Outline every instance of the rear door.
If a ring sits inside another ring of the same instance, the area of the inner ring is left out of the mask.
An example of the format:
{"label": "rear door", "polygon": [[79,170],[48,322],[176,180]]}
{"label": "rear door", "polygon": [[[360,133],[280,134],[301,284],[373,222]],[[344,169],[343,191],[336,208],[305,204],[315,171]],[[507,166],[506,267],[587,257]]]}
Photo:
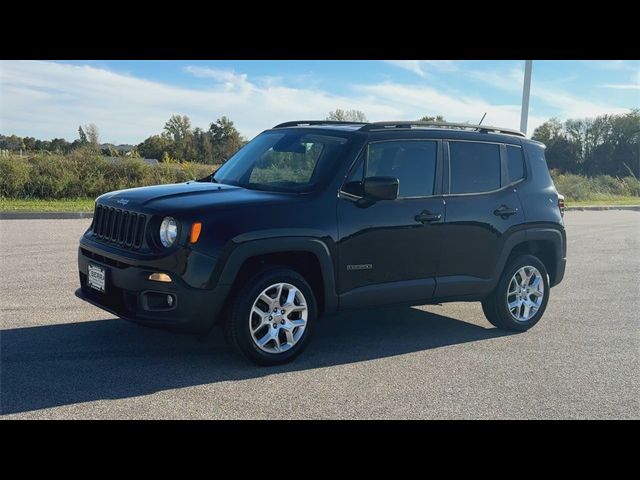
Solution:
{"label": "rear door", "polygon": [[517,183],[525,176],[521,147],[515,144],[507,146],[501,143],[455,140],[444,141],[445,163],[445,218],[443,228],[443,247],[438,272],[436,296],[440,297],[484,294],[493,274],[506,237],[525,220],[517,191]]}

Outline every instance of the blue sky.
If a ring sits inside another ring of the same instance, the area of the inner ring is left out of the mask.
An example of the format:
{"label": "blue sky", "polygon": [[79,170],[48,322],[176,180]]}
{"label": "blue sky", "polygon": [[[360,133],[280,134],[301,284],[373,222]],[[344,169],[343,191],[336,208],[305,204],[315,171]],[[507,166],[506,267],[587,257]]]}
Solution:
{"label": "blue sky", "polygon": [[[0,61],[0,133],[48,139],[60,136],[73,141],[81,124],[96,123],[103,142],[138,143],[148,136],[160,132],[171,114],[188,114],[194,126],[205,128],[223,114],[232,119],[242,134],[249,138],[279,122],[290,120],[325,118],[328,112],[337,108],[362,110],[371,121],[416,119],[424,115],[443,115],[448,121],[477,122],[487,112],[484,123],[518,129],[524,61],[445,61],[441,60],[365,61],[226,61]],[[621,113],[640,106],[640,61],[534,61],[530,110],[529,131],[550,117],[567,118],[590,117],[605,113]]]}

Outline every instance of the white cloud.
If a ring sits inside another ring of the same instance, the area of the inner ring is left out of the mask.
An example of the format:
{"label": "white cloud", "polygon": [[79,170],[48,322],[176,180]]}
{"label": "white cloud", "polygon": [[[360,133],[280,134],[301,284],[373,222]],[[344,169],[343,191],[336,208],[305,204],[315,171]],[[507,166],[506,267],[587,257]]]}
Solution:
{"label": "white cloud", "polygon": [[625,84],[605,84],[601,86],[608,88],[614,89],[633,90],[640,90],[640,70],[633,77],[631,83]]}
{"label": "white cloud", "polygon": [[197,77],[204,78],[210,78],[224,85],[227,90],[239,90],[249,92],[255,87],[247,81],[247,74],[237,74],[233,71],[192,66],[185,67],[185,71]]}
{"label": "white cloud", "polygon": [[[0,70],[0,133],[43,138],[63,137],[69,140],[76,138],[78,124],[95,123],[99,128],[103,141],[122,143],[138,143],[150,135],[159,133],[172,114],[187,114],[194,125],[204,128],[224,114],[232,119],[242,134],[250,138],[263,130],[283,121],[299,119],[325,118],[328,112],[337,108],[363,110],[371,121],[392,120],[413,120],[425,115],[444,115],[449,121],[476,122],[487,112],[485,124],[519,128],[521,73],[517,68],[503,75],[467,72],[463,74],[513,93],[506,102],[489,102],[477,94],[463,94],[436,89],[423,80],[405,83],[391,82],[349,85],[340,96],[321,89],[311,80],[298,87],[284,85],[279,77],[257,82],[238,72],[192,66],[186,68],[187,73],[211,81],[202,87],[182,87],[143,79],[91,66],[39,61],[3,61]],[[532,94],[546,104],[555,106],[561,117],[581,117],[626,110],[584,100],[534,82]],[[546,119],[532,110],[529,121],[530,131]]]}
{"label": "white cloud", "polygon": [[352,95],[337,95],[315,88],[293,88],[271,80],[259,86],[249,80],[246,75],[231,71],[196,67],[187,67],[189,74],[212,79],[211,85],[201,88],[184,88],[138,78],[99,68],[48,62],[26,61],[22,62],[4,62],[0,78],[3,95],[1,132],[49,138],[60,136],[71,139],[77,135],[77,125],[92,122],[99,126],[104,141],[138,143],[151,134],[158,133],[171,115],[177,113],[189,115],[193,124],[205,128],[218,117],[226,115],[233,119],[243,135],[250,137],[280,122],[293,119],[323,118],[334,108],[363,110],[370,120],[416,119],[425,114],[442,114],[453,120],[478,120],[485,111],[489,111],[488,120],[495,111],[494,121],[505,126],[516,126],[511,120],[517,116],[517,106],[493,106],[477,99],[458,99],[422,85],[385,84],[353,86]]}
{"label": "white cloud", "polygon": [[500,72],[493,70],[489,71],[479,70],[472,70],[464,73],[469,77],[496,88],[506,91],[515,93],[518,92],[522,93],[522,89],[524,77],[524,71],[520,68],[512,68],[508,70]]}
{"label": "white cloud", "polygon": [[618,71],[630,71],[637,70],[638,66],[638,62],[631,60],[584,60],[583,62],[590,66],[603,70]]}
{"label": "white cloud", "polygon": [[[604,103],[587,99],[573,95],[562,89],[557,88],[557,86],[538,81],[535,77],[535,64],[531,87],[531,103],[539,102],[557,112],[554,116],[565,118],[574,118],[593,117],[607,113],[627,113],[628,108],[617,107]],[[519,100],[522,93],[524,74],[523,70],[519,68],[514,68],[503,72],[493,71],[471,71],[467,73],[469,77],[491,86],[512,94]]]}
{"label": "white cloud", "polygon": [[398,115],[397,109],[371,101],[332,94],[321,90],[294,88],[271,82],[260,87],[249,81],[245,75],[229,71],[191,67],[188,73],[212,80],[211,85],[203,88],[186,88],[138,78],[95,67],[36,61],[4,61],[0,73],[0,90],[2,94],[0,132],[43,138],[62,137],[72,139],[76,137],[78,125],[93,122],[98,126],[104,141],[137,143],[150,135],[158,133],[172,114],[187,114],[194,125],[206,128],[208,124],[224,114],[232,119],[243,135],[250,137],[278,123],[294,119],[322,118],[336,108],[364,110],[371,118],[388,118]]}
{"label": "white cloud", "polygon": [[633,90],[635,89],[640,90],[640,84],[605,84],[602,86],[606,88],[617,89],[629,89]]}
{"label": "white cloud", "polygon": [[448,72],[456,70],[457,66],[454,61],[450,60],[387,60],[384,62],[409,71],[423,78],[431,76],[429,70],[434,70],[442,72]]}
{"label": "white cloud", "polygon": [[[374,98],[381,104],[393,105],[401,110],[402,116],[394,120],[416,119],[426,114],[433,115],[442,114],[448,121],[477,123],[486,111],[485,124],[519,129],[520,113],[520,104],[492,104],[478,97],[444,93],[434,88],[421,85],[388,83],[373,85],[359,85],[355,89],[366,97]],[[529,118],[530,131],[547,119],[531,114]]]}

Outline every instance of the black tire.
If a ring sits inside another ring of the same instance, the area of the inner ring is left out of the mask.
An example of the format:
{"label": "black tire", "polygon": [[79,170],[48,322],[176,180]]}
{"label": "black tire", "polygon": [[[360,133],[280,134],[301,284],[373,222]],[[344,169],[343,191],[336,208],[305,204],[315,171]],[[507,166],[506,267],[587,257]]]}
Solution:
{"label": "black tire", "polygon": [[[226,336],[235,349],[252,362],[259,365],[268,366],[280,365],[291,361],[301,353],[308,343],[313,333],[317,317],[317,304],[314,293],[305,279],[295,271],[285,268],[276,266],[267,268],[245,282],[233,298],[225,321]],[[294,345],[284,352],[278,353],[269,353],[262,350],[256,344],[252,337],[249,324],[249,316],[254,303],[263,290],[276,283],[286,283],[294,286],[301,292],[305,299],[307,307],[307,321],[302,335]]]}
{"label": "black tire", "polygon": [[[483,311],[488,321],[496,327],[505,330],[522,332],[527,330],[534,326],[540,319],[543,315],[549,299],[550,290],[547,271],[543,263],[536,257],[532,255],[524,254],[511,259],[505,268],[495,289],[490,296],[485,299],[482,303]],[[544,285],[544,293],[542,303],[537,312],[528,321],[518,321],[511,314],[507,306],[507,293],[510,281],[517,271],[524,266],[533,266],[540,272]]]}

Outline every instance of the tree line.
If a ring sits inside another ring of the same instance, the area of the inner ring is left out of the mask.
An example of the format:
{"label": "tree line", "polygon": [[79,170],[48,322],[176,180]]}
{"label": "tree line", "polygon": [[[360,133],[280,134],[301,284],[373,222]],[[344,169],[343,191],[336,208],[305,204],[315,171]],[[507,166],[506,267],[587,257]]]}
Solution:
{"label": "tree line", "polygon": [[113,144],[101,144],[97,125],[91,124],[78,127],[78,138],[70,142],[62,138],[55,138],[51,140],[40,140],[33,137],[20,137],[16,135],[0,135],[0,150],[67,154],[80,148],[101,153],[106,156],[122,156],[152,158],[162,161],[176,160],[209,164],[222,164],[246,142],[234,125],[233,121],[224,116],[211,123],[207,130],[197,127],[193,128],[190,118],[185,115],[173,115],[165,124],[162,132],[156,135],[152,135],[136,146],[121,145],[129,148],[119,149]]}
{"label": "tree line", "polygon": [[546,144],[546,157],[549,167],[564,172],[592,176],[603,174],[621,177],[631,175],[640,178],[640,109],[635,109],[628,113],[613,115],[608,114],[586,119],[572,119],[562,122],[554,118],[547,121],[534,130],[532,138]]}
{"label": "tree line", "polygon": [[78,139],[70,142],[63,138],[55,138],[51,140],[42,140],[31,137],[20,137],[16,135],[5,136],[0,134],[0,150],[40,152],[63,153],[68,153],[81,147],[92,146],[90,147],[99,148],[99,135],[97,126],[93,124],[78,127]]}
{"label": "tree line", "polygon": [[[635,109],[626,114],[606,115],[583,119],[570,119],[563,122],[553,117],[535,129],[532,138],[545,144],[547,162],[550,168],[563,172],[593,176],[603,174],[621,177],[631,175],[640,178],[640,109]],[[193,126],[187,115],[173,115],[165,124],[162,132],[149,137],[135,147],[118,150],[111,144],[101,145],[98,128],[93,124],[78,127],[78,138],[70,142],[64,139],[40,140],[30,137],[8,136],[0,135],[0,150],[67,153],[80,148],[90,149],[109,156],[125,155],[135,157],[155,158],[161,161],[179,160],[210,164],[222,164],[247,141],[240,134],[230,119],[224,116],[211,123],[207,129]],[[362,111],[337,109],[328,113],[327,120],[367,122],[367,117]],[[419,121],[446,121],[442,115],[422,116]]]}

